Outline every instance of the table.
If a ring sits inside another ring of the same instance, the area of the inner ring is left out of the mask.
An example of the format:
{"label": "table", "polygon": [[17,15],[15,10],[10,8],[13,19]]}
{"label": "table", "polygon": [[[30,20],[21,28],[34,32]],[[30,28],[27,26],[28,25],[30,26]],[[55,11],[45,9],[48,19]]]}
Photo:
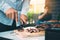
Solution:
{"label": "table", "polygon": [[37,36],[33,37],[27,37],[23,38],[21,37],[17,37],[15,33],[14,34],[13,30],[10,31],[0,32],[0,37],[2,37],[14,40],[45,40],[45,36],[39,36],[35,37]]}

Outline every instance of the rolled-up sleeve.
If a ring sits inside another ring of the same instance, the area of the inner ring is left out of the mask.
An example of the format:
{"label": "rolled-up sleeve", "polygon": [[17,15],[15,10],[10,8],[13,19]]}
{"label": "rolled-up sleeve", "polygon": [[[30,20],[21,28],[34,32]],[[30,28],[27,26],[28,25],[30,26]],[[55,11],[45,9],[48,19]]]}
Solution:
{"label": "rolled-up sleeve", "polygon": [[31,0],[24,0],[22,9],[21,14],[25,14],[26,15],[29,9],[30,1]]}
{"label": "rolled-up sleeve", "polygon": [[4,12],[10,8],[12,7],[7,3],[4,2],[4,0],[0,0],[0,10]]}

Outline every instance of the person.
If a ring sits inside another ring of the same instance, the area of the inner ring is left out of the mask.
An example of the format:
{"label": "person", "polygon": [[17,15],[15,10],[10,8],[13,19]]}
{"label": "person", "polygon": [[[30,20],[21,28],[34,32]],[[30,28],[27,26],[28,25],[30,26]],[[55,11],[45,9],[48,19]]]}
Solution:
{"label": "person", "polygon": [[49,13],[49,7],[45,6],[44,8],[44,12],[41,13],[38,17],[38,22],[37,20],[36,24],[40,24],[40,22],[48,21],[52,19],[52,15],[53,14]]}
{"label": "person", "polygon": [[[26,23],[27,19],[27,18],[26,14],[29,8],[30,0],[0,0],[0,30],[2,30],[6,29],[4,30],[8,29],[7,30],[11,28],[13,29],[15,27],[12,27],[13,23],[13,20],[17,21],[16,22],[16,27],[19,27],[21,24],[22,21],[23,24],[23,22]],[[3,28],[4,29],[2,29],[2,28]],[[21,22],[20,22],[20,21],[21,21]]]}

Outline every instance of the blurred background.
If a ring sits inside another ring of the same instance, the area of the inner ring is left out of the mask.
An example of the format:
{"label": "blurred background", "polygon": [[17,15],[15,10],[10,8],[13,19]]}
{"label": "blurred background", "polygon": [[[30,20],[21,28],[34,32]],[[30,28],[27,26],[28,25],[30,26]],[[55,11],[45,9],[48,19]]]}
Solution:
{"label": "blurred background", "polygon": [[[53,14],[52,15],[52,20],[60,20],[60,15],[59,17],[60,13],[60,4],[59,6],[60,2],[59,0],[31,0],[30,3],[30,8],[27,14],[27,15],[29,19],[30,21],[30,19],[34,19],[36,21],[38,16],[39,16],[40,13],[44,12],[44,7],[47,6],[49,7],[49,13]],[[32,15],[33,15],[33,16],[32,17]]]}
{"label": "blurred background", "polygon": [[27,14],[29,22],[30,21],[34,21],[32,20],[37,21],[38,17],[40,13],[44,12],[45,2],[45,0],[31,0],[30,2],[30,6],[29,10]]}

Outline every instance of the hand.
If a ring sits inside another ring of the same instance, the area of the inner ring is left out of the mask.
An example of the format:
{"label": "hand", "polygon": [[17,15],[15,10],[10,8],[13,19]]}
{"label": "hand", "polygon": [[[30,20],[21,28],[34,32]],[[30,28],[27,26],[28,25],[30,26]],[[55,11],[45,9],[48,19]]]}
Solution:
{"label": "hand", "polygon": [[48,14],[50,13],[46,13],[49,11],[45,9],[42,15],[38,16],[38,19],[42,19]]}
{"label": "hand", "polygon": [[18,20],[18,16],[16,15],[18,15],[16,10],[12,8],[9,9],[5,12],[7,17],[11,19],[14,19],[14,14],[15,16],[16,23]]}
{"label": "hand", "polygon": [[27,20],[28,20],[27,16],[23,14],[21,14],[20,19],[20,20],[22,23],[23,25],[23,21],[26,25],[27,24]]}

